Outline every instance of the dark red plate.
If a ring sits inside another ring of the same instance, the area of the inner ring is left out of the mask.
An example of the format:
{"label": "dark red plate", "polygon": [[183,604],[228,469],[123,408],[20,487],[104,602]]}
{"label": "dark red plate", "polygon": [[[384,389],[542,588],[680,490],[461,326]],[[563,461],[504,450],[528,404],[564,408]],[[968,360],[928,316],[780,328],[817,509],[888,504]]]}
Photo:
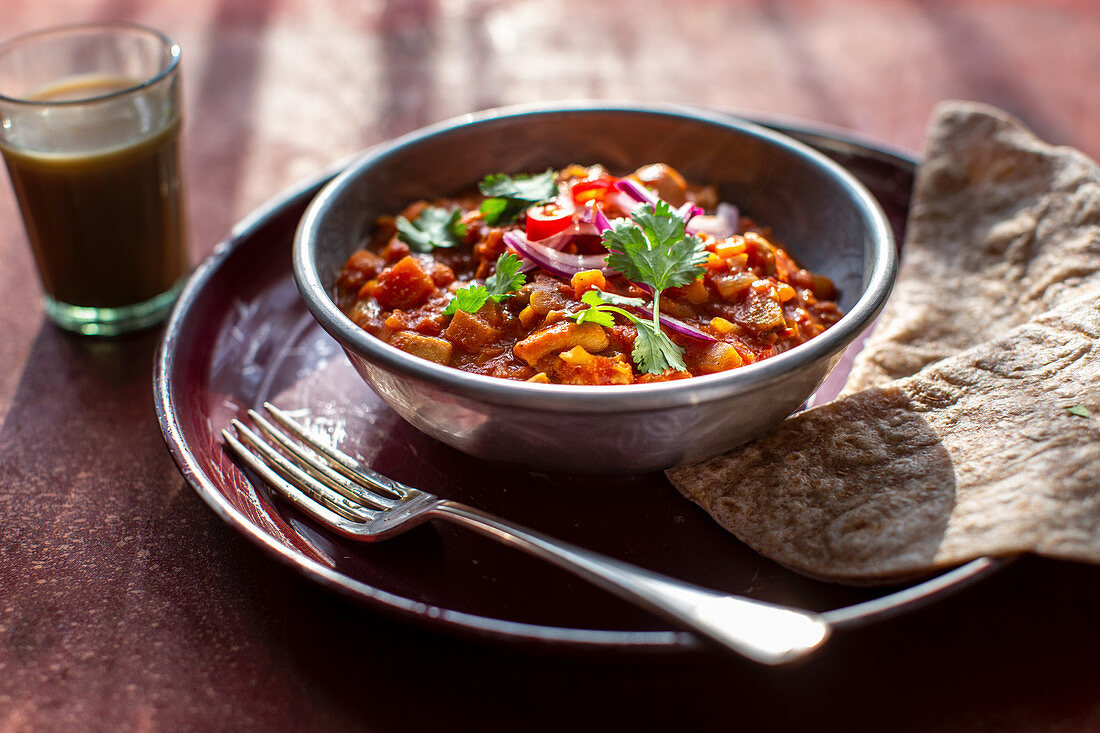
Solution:
{"label": "dark red plate", "polygon": [[[434,523],[382,544],[357,544],[328,533],[270,494],[264,484],[245,474],[223,449],[220,431],[234,418],[267,399],[295,412],[312,427],[386,476],[470,504],[565,540],[700,585],[773,602],[824,612],[839,625],[857,625],[917,607],[994,571],[1002,561],[980,559],[922,583],[905,588],[859,589],[809,580],[763,558],[728,534],[671,487],[662,474],[616,479],[534,473],[475,460],[419,433],[386,407],[358,378],[333,340],[314,321],[299,299],[291,274],[291,243],[299,216],[332,172],[290,190],[244,221],[195,273],[170,319],[158,357],[155,394],[160,425],[170,451],[184,477],[219,516],[265,550],[313,580],[380,610],[447,630],[507,640],[584,647],[685,650],[702,644],[696,637],[544,563],[457,527]],[[774,127],[824,151],[857,175],[880,200],[901,242],[915,164],[910,158],[835,135],[772,123]],[[816,395],[820,399],[835,396],[851,364],[847,358]]]}

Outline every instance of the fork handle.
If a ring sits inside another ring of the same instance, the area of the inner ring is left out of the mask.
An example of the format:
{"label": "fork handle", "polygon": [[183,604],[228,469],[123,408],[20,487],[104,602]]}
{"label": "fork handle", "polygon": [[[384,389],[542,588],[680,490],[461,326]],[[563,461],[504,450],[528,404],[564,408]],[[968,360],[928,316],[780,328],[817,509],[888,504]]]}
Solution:
{"label": "fork handle", "polygon": [[710,590],[674,579],[579,547],[507,521],[458,502],[442,499],[429,511],[433,517],[459,524],[535,556],[573,573],[606,590],[698,633],[752,660],[771,665],[793,661],[815,650],[830,634],[830,625],[816,614]]}

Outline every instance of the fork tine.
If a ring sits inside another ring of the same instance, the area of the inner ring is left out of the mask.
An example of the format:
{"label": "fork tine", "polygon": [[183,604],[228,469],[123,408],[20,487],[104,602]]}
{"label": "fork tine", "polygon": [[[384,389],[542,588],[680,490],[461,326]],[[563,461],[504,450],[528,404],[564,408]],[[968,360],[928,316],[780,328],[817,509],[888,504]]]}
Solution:
{"label": "fork tine", "polygon": [[[330,517],[318,516],[314,508],[323,508],[344,518],[359,523],[371,521],[378,516],[378,512],[361,505],[336,492],[291,462],[241,422],[235,419],[230,422],[238,434],[234,436],[227,430],[223,430],[223,436],[245,462],[258,473],[276,490],[323,521],[338,524],[343,523]],[[313,501],[302,502],[303,496]],[[257,451],[249,450],[245,443]]]}
{"label": "fork tine", "polygon": [[351,520],[329,509],[318,501],[285,480],[238,440],[236,436],[223,428],[222,434],[226,442],[247,465],[260,474],[267,484],[308,514],[324,524],[337,527],[346,522],[350,521],[357,525],[362,524],[360,519]]}
{"label": "fork tine", "polygon": [[352,501],[370,507],[381,509],[391,509],[399,502],[392,498],[369,491],[361,483],[351,481],[341,472],[334,471],[328,461],[322,461],[319,455],[320,444],[311,440],[307,443],[314,450],[308,451],[296,443],[256,411],[249,409],[248,415],[263,432],[278,443],[288,453],[298,458],[303,464],[301,468],[320,481]]}
{"label": "fork tine", "polygon": [[420,493],[419,491],[380,474],[365,466],[333,446],[318,441],[299,423],[287,413],[269,402],[265,402],[264,407],[277,421],[319,454],[326,458],[331,466],[349,479],[366,487],[386,491],[398,499],[408,499]]}

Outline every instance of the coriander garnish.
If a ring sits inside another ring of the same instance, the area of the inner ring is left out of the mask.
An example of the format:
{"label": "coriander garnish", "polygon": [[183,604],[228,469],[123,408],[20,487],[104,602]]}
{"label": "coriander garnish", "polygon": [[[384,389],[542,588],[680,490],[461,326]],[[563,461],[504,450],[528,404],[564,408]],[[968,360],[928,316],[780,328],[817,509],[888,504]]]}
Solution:
{"label": "coriander garnish", "polygon": [[[659,303],[661,290],[689,284],[703,276],[702,264],[708,259],[702,241],[693,235],[687,237],[684,220],[664,200],[658,200],[655,206],[642,206],[632,214],[631,221],[624,218],[611,220],[611,228],[603,233],[604,246],[611,252],[606,259],[609,266],[630,280],[648,286],[652,291],[650,305],[640,299],[624,298],[608,293],[589,291],[581,299],[591,307],[573,316],[578,322],[593,321],[605,326],[613,324],[611,312],[629,319],[639,329],[632,356],[636,364],[647,373],[660,374],[670,367],[680,371],[687,371],[683,358],[683,349],[674,343],[660,327]],[[639,318],[616,306],[647,307],[652,311],[651,321]]]}
{"label": "coriander garnish", "polygon": [[415,220],[411,222],[403,216],[398,216],[395,222],[399,239],[409,245],[411,250],[421,253],[427,253],[438,247],[448,248],[458,245],[467,232],[465,224],[461,220],[462,211],[457,206],[451,209],[429,206],[422,210]]}
{"label": "coriander garnish", "polygon": [[638,366],[648,373],[659,374],[670,368],[686,372],[681,349],[652,321],[637,316],[618,306],[646,308],[648,304],[642,299],[619,296],[596,289],[587,291],[582,296],[582,301],[591,307],[572,316],[578,323],[593,322],[605,327],[614,326],[614,313],[623,316],[634,324],[638,333],[632,352],[632,358]]}
{"label": "coriander garnish", "polygon": [[480,206],[484,221],[490,225],[501,225],[510,223],[521,213],[529,207],[555,198],[558,193],[556,174],[551,168],[540,174],[510,176],[502,173],[490,174],[479,183],[479,191],[488,198]]}
{"label": "coriander garnish", "polygon": [[490,299],[498,303],[506,297],[510,297],[526,283],[526,275],[518,271],[523,263],[512,253],[505,253],[498,257],[495,273],[487,278],[484,285],[472,285],[456,291],[455,296],[448,304],[443,315],[453,315],[459,310],[476,314]]}

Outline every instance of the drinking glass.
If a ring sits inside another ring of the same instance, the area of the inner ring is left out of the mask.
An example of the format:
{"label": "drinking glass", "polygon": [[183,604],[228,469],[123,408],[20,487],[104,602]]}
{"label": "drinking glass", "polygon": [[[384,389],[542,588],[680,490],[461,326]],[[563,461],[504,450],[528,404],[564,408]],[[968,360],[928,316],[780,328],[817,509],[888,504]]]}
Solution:
{"label": "drinking glass", "polygon": [[0,144],[43,287],[45,312],[60,327],[83,334],[111,336],[149,327],[165,318],[184,282],[188,267],[184,201],[180,165],[180,48],[158,31],[127,24],[96,24],[53,28],[21,36],[0,44]]}

